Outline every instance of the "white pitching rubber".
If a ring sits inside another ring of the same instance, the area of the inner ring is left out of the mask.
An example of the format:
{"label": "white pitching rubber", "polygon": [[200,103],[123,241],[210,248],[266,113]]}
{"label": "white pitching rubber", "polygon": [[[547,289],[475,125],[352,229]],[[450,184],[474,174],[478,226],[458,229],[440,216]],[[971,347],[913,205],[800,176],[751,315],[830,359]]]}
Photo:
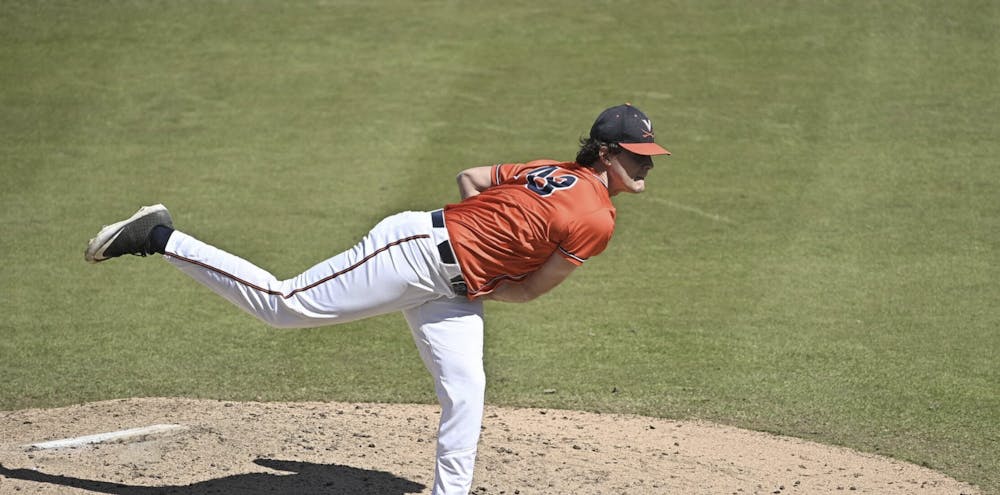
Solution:
{"label": "white pitching rubber", "polygon": [[83,446],[84,445],[95,444],[132,439],[138,437],[146,437],[184,428],[183,426],[175,424],[159,424],[151,426],[97,434],[65,439],[56,440],[26,445],[24,447],[32,450],[47,449],[54,449]]}

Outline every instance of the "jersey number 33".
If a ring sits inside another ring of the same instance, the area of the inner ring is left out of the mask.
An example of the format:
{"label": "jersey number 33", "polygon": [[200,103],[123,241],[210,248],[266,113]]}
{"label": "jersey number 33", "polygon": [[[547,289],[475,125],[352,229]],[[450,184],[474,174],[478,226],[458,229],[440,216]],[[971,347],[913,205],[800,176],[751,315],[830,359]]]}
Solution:
{"label": "jersey number 33", "polygon": [[570,175],[552,175],[558,170],[558,166],[546,166],[530,171],[526,177],[527,181],[526,186],[528,189],[544,197],[553,194],[556,190],[565,189],[571,187],[576,183],[577,177]]}

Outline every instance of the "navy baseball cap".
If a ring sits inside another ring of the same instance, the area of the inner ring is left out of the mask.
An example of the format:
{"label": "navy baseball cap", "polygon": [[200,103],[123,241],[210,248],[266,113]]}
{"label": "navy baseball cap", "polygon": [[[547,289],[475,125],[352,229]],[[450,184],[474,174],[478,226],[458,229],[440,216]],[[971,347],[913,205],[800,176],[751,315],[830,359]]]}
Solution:
{"label": "navy baseball cap", "polygon": [[650,119],[639,109],[627,103],[607,109],[598,116],[591,129],[589,137],[607,143],[615,143],[633,153],[641,155],[671,155],[669,151],[654,142],[654,134]]}

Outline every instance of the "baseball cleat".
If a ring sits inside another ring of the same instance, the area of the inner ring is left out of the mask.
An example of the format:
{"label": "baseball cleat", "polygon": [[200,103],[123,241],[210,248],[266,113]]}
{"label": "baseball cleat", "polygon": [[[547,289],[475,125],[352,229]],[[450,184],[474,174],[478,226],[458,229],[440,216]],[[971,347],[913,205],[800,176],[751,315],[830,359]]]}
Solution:
{"label": "baseball cleat", "polygon": [[161,204],[150,206],[144,206],[129,218],[105,227],[89,242],[85,254],[85,260],[93,264],[126,254],[146,256],[151,254],[149,237],[152,230],[160,224],[172,228],[172,219],[166,207]]}

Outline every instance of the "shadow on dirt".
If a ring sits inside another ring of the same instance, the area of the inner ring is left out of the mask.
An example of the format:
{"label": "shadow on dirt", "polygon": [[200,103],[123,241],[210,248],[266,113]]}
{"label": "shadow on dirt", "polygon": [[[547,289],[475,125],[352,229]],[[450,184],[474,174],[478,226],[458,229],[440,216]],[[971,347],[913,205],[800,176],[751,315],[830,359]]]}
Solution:
{"label": "shadow on dirt", "polygon": [[421,492],[426,486],[385,472],[361,469],[333,464],[323,464],[267,459],[257,459],[254,463],[268,468],[293,474],[249,473],[218,478],[181,486],[140,486],[54,475],[28,469],[8,469],[0,464],[0,475],[5,477],[77,488],[94,492],[121,495],[147,495],[188,494],[197,495],[220,494],[248,495],[277,494],[317,495],[344,494],[374,495],[378,494],[399,495]]}

